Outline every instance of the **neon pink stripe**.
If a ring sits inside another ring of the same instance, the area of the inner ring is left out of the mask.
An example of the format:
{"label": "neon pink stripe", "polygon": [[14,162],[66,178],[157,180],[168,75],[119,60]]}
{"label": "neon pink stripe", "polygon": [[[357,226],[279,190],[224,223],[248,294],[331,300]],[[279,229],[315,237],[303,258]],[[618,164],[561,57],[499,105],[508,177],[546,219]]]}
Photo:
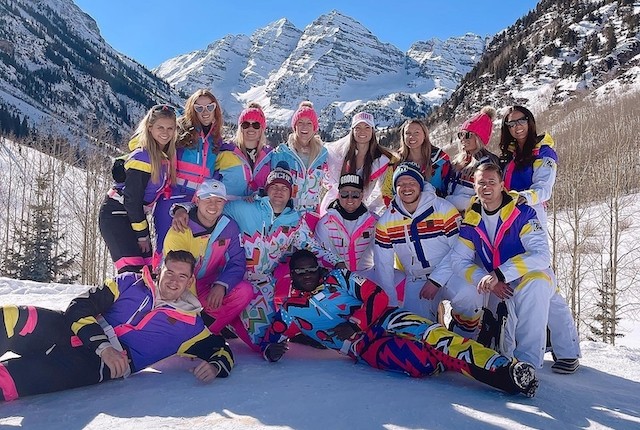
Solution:
{"label": "neon pink stripe", "polygon": [[[193,174],[184,172],[177,172],[176,174],[177,178],[182,179],[189,182],[193,182],[199,184],[203,181],[203,177],[206,175],[197,174]],[[211,176],[209,175],[208,174],[208,169],[205,171],[207,172],[206,176]]]}
{"label": "neon pink stripe", "polygon": [[498,230],[495,240],[496,243],[500,243],[502,240],[506,232],[511,226],[513,224],[520,213],[520,210],[515,206],[514,209],[511,213],[509,217],[504,221]]}
{"label": "neon pink stripe", "polygon": [[149,312],[137,325],[125,324],[114,327],[114,331],[117,337],[122,336],[132,331],[138,331],[142,329],[159,313],[163,313],[172,318],[190,325],[194,325],[196,320],[196,315],[188,315],[176,310],[163,308],[159,308]]}
{"label": "neon pink stripe", "polygon": [[24,327],[19,333],[20,336],[25,336],[33,332],[37,324],[38,320],[37,312],[34,306],[28,306],[28,315],[27,320]]}
{"label": "neon pink stripe", "polygon": [[143,280],[145,284],[149,289],[152,295],[153,303],[157,302],[156,301],[156,293],[155,284],[153,280],[153,278],[148,266],[144,266],[146,267],[143,267],[142,274]]}
{"label": "neon pink stripe", "polygon": [[209,171],[206,165],[202,165],[196,164],[189,162],[178,160],[176,166],[177,169],[180,174],[192,175],[198,177],[204,172],[208,173]]}
{"label": "neon pink stripe", "polygon": [[0,389],[2,392],[5,401],[11,401],[19,398],[15,382],[3,364],[0,363]]}
{"label": "neon pink stripe", "polygon": [[397,297],[399,302],[402,303],[404,302],[405,295],[406,277],[401,280],[399,284],[396,285],[396,289]]}
{"label": "neon pink stripe", "polygon": [[512,160],[507,166],[504,176],[504,181],[505,187],[507,190],[511,190],[511,182],[514,170],[515,170],[515,164]]}
{"label": "neon pink stripe", "polygon": [[348,251],[349,261],[349,270],[357,270],[357,262],[358,260],[355,247],[356,247],[356,239],[359,238],[362,232],[370,227],[375,221],[375,217],[368,218],[363,225],[356,229],[350,239],[349,247]]}
{"label": "neon pink stripe", "polygon": [[370,181],[372,181],[376,179],[384,173],[385,173],[388,167],[389,163],[388,162],[383,165],[377,170],[376,171],[371,173],[370,177]]}
{"label": "neon pink stripe", "polygon": [[123,257],[118,260],[114,263],[115,266],[118,270],[126,266],[143,266],[147,264],[151,264],[151,258],[145,258],[138,256],[133,257],[129,256],[130,257]]}
{"label": "neon pink stripe", "polygon": [[71,346],[74,347],[78,347],[83,345],[83,343],[79,337],[74,335],[74,336],[71,337],[70,342]]}

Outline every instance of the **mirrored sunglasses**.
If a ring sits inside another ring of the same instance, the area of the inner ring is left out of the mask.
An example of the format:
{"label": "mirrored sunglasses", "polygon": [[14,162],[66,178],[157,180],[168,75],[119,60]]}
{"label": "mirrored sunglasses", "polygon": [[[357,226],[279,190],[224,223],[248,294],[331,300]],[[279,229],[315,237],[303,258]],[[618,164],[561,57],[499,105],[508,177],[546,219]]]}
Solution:
{"label": "mirrored sunglasses", "polygon": [[528,124],[528,117],[525,117],[514,120],[504,122],[506,124],[508,128],[512,128],[516,126],[520,126]]}
{"label": "mirrored sunglasses", "polygon": [[340,197],[344,199],[352,198],[353,199],[358,199],[361,197],[362,193],[359,191],[350,191],[352,192],[346,191],[341,191],[339,194]]}
{"label": "mirrored sunglasses", "polygon": [[246,130],[247,129],[250,127],[251,127],[257,130],[258,128],[259,130],[261,126],[259,122],[249,122],[245,121],[241,123],[241,128]]}
{"label": "mirrored sunglasses", "polygon": [[292,269],[293,273],[295,273],[297,275],[303,275],[309,273],[314,273],[318,271],[320,267],[318,266],[313,266],[315,267],[303,268],[298,268]]}
{"label": "mirrored sunglasses", "polygon": [[473,133],[469,131],[461,131],[457,133],[458,138],[461,140],[470,139],[473,135]]}
{"label": "mirrored sunglasses", "polygon": [[215,102],[213,102],[206,105],[204,105],[194,104],[194,108],[195,112],[200,113],[204,112],[205,109],[210,112],[212,112],[216,109],[217,105]]}

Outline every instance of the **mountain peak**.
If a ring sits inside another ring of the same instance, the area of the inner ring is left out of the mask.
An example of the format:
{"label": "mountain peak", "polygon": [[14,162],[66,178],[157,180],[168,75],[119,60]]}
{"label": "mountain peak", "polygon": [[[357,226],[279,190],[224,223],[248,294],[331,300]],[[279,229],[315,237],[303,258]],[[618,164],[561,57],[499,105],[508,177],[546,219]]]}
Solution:
{"label": "mountain peak", "polygon": [[[367,109],[379,112],[381,125],[395,125],[410,116],[427,114],[433,104],[439,104],[453,91],[462,77],[477,61],[484,48],[483,44],[472,45],[466,35],[451,41],[432,40],[415,46],[406,54],[391,44],[382,42],[369,30],[356,20],[335,9],[318,17],[301,31],[285,18],[273,22],[255,31],[251,37],[251,46],[243,50],[235,49],[229,44],[215,55],[225,60],[206,59],[196,70],[193,57],[168,60],[156,69],[157,73],[181,90],[188,93],[203,85],[215,89],[229,121],[233,119],[249,101],[258,100],[262,105],[271,125],[287,125],[292,112],[301,100],[310,99],[321,112],[322,129],[335,133],[342,133],[349,126],[335,124],[346,124],[359,106],[367,105]],[[210,44],[219,48],[218,41]],[[438,48],[438,55],[430,52]]]}

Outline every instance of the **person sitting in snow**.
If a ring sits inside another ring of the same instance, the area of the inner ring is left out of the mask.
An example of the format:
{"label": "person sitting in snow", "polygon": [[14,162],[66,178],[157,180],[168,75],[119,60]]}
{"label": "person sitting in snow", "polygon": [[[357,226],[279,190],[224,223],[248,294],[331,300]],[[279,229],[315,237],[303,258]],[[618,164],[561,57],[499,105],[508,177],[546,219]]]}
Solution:
{"label": "person sitting in snow", "polygon": [[196,259],[195,272],[195,283],[191,292],[198,297],[203,307],[203,319],[207,322],[212,333],[219,334],[228,324],[242,326],[239,316],[253,298],[253,286],[248,282],[243,280],[246,270],[246,261],[244,249],[240,241],[240,232],[237,223],[222,213],[228,198],[226,187],[223,182],[213,179],[205,179],[198,187],[195,194],[196,205],[190,208],[185,226],[178,224],[169,230],[166,236],[163,249],[165,254],[173,250],[189,250]]}
{"label": "person sitting in snow", "polygon": [[234,364],[232,352],[222,336],[212,334],[204,324],[198,313],[201,309],[197,298],[187,290],[193,280],[194,258],[188,251],[174,251],[168,253],[157,284],[152,280],[148,267],[141,273],[123,273],[73,299],[65,312],[29,306],[4,306],[0,308],[0,356],[10,351],[21,356],[0,362],[0,400],[9,401],[20,397],[63,390],[100,383],[127,376],[174,354],[202,359],[191,371],[196,378],[205,382],[228,376]]}
{"label": "person sitting in snow", "polygon": [[502,330],[501,334],[496,334],[497,341],[496,348],[505,355],[529,362],[537,367],[542,367],[544,359],[550,304],[555,293],[554,281],[547,235],[534,209],[526,204],[519,202],[518,192],[505,192],[504,183],[499,166],[490,163],[479,165],[474,174],[474,186],[476,194],[466,212],[460,230],[459,240],[454,247],[451,259],[452,270],[465,274],[466,288],[487,295],[488,308],[483,312],[498,312],[502,300],[506,309],[506,317],[497,324]]}
{"label": "person sitting in snow", "polygon": [[329,272],[319,266],[316,256],[311,251],[301,250],[293,254],[290,261],[291,276],[295,292],[287,298],[269,326],[261,346],[265,359],[274,362],[280,360],[286,351],[288,338],[301,332],[326,346],[379,369],[402,372],[414,377],[430,376],[445,370],[454,370],[494,387],[513,394],[520,393],[533,398],[538,385],[534,367],[528,363],[508,358],[471,340],[459,336],[438,324],[400,308],[387,306],[389,299],[384,291],[372,282],[349,271],[337,269]]}

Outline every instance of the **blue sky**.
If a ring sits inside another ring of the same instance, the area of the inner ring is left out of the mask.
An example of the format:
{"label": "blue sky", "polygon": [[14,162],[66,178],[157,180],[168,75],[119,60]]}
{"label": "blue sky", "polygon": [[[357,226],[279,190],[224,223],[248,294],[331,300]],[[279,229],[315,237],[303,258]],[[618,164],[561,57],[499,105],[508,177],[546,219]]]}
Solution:
{"label": "blue sky", "polygon": [[383,42],[389,42],[405,52],[414,42],[437,37],[442,39],[470,32],[484,36],[492,35],[512,24],[536,5],[536,0],[493,0],[489,1],[469,0],[369,0],[365,2],[339,0],[281,0],[237,3],[231,0],[206,1],[184,0],[157,0],[151,1],[129,0],[74,0],[79,7],[95,19],[105,40],[117,50],[151,68],[172,57],[203,48],[228,34],[242,34],[251,35],[255,30],[281,18],[285,17],[301,30],[321,15],[335,9],[359,21]]}

